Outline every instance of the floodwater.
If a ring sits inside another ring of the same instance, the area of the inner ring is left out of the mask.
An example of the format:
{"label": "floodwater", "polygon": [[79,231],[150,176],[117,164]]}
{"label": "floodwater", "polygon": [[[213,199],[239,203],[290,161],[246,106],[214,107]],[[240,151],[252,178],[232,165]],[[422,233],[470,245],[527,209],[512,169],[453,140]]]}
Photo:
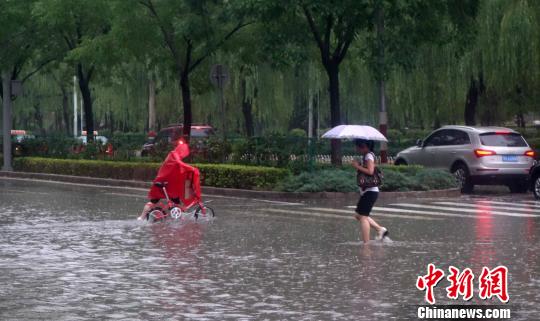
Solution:
{"label": "floodwater", "polygon": [[[477,212],[464,212],[462,216],[426,215],[406,213],[410,217],[372,216],[390,229],[393,242],[376,242],[364,247],[359,241],[356,222],[345,216],[328,216],[332,212],[300,205],[211,196],[217,217],[212,223],[148,224],[134,220],[144,204],[144,192],[130,189],[109,189],[0,178],[0,320],[102,320],[106,319],[137,320],[415,320],[414,305],[423,304],[424,293],[415,288],[416,277],[425,274],[429,262],[446,271],[451,264],[462,269],[469,267],[479,276],[482,266],[493,267],[501,264],[508,266],[510,302],[514,320],[537,320],[540,312],[540,203],[520,207],[520,213],[533,213],[525,216],[491,215],[489,206],[503,208],[508,199],[489,196],[502,204],[482,203]],[[449,284],[443,282],[434,290],[438,304],[462,304],[466,302],[446,299],[444,287]],[[500,304],[497,299],[486,302],[475,297],[468,304]],[[515,212],[499,208],[491,211],[498,213]],[[461,199],[463,203],[476,204],[470,199]],[[418,199],[408,203],[423,204]],[[446,213],[432,208],[431,212]]]}

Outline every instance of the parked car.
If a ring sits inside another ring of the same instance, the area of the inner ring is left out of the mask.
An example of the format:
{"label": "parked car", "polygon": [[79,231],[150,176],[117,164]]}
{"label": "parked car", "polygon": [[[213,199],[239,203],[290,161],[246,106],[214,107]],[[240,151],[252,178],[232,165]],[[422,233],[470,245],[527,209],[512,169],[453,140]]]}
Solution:
{"label": "parked car", "polygon": [[540,163],[538,162],[530,169],[529,176],[530,188],[533,192],[534,196],[535,195],[536,199],[540,199]]}
{"label": "parked car", "polygon": [[34,135],[32,135],[28,134],[25,130],[11,130],[12,150],[12,154],[15,156],[22,156],[26,154],[26,150],[25,143],[36,138]]}
{"label": "parked car", "polygon": [[[108,139],[104,136],[95,136],[94,139],[95,142],[99,142],[103,145],[105,145],[108,143]],[[87,143],[87,136],[86,135],[84,136],[80,136],[76,138],[84,145],[88,144]]]}
{"label": "parked car", "polygon": [[460,184],[461,192],[466,193],[471,193],[475,185],[507,185],[512,193],[524,193],[529,189],[528,174],[534,163],[535,153],[519,133],[511,129],[500,127],[445,126],[433,132],[424,140],[418,140],[417,145],[397,153],[395,165],[419,164],[428,167],[446,168],[454,173]]}
{"label": "parked car", "polygon": [[[94,141],[102,146],[99,150],[105,155],[110,156],[114,156],[114,149],[112,144],[107,141],[109,141],[107,137],[98,135],[96,130],[94,132]],[[81,136],[77,137],[77,140],[82,144],[76,145],[72,147],[72,153],[77,154],[84,152],[88,143],[88,139],[85,131],[83,131]]]}
{"label": "parked car", "polygon": [[[183,136],[183,124],[173,124],[161,129],[155,137],[151,137],[142,147],[141,155],[146,156],[153,153],[157,146],[167,146],[175,142]],[[206,140],[215,134],[214,128],[208,125],[194,124],[191,128],[190,134],[191,138],[190,144],[192,153],[196,154],[199,153],[204,152]]]}

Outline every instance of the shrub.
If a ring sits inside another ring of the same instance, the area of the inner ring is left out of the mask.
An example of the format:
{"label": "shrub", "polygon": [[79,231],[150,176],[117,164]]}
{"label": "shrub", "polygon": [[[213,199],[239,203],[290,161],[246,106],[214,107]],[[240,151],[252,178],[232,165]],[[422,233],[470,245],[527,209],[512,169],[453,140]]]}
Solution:
{"label": "shrub", "polygon": [[305,130],[301,128],[294,128],[289,131],[289,135],[293,137],[307,138],[307,134]]}
{"label": "shrub", "polygon": [[[441,189],[453,188],[457,187],[457,183],[452,175],[446,170],[424,168],[420,166],[395,166],[385,165],[380,167],[384,175],[383,184],[380,189],[383,191],[417,191]],[[304,172],[298,175],[288,177],[277,187],[279,190],[291,192],[320,192],[324,191],[333,192],[350,192],[357,191],[356,178],[354,170],[347,168],[338,169],[334,168],[328,168],[310,172]]]}
{"label": "shrub", "polygon": [[[153,180],[161,164],[148,162],[133,162],[85,160],[59,159],[27,157],[14,159],[14,169],[21,171],[80,176],[132,180]],[[289,173],[285,170],[276,168],[235,165],[209,164],[194,164],[201,170],[202,183],[207,186],[249,189],[272,189]]]}
{"label": "shrub", "polygon": [[355,177],[351,171],[339,169],[323,169],[323,170],[311,172],[304,172],[298,175],[288,177],[277,186],[279,190],[290,192],[318,192],[322,191],[335,192],[353,192],[358,190]]}

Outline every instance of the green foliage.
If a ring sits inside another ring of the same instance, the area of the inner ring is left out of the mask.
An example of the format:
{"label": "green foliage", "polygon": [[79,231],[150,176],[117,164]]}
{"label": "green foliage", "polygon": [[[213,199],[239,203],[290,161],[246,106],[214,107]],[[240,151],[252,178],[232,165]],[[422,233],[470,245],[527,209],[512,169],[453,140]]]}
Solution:
{"label": "green foliage", "polygon": [[[380,189],[383,191],[421,191],[452,188],[458,187],[455,178],[448,172],[443,170],[426,168],[419,166],[380,166],[384,175],[383,184]],[[279,190],[291,192],[351,192],[358,191],[358,187],[356,184],[356,175],[354,171],[348,168],[344,169],[329,168],[311,172],[304,172],[298,175],[292,175],[286,178],[282,183],[277,186]]]}
{"label": "green foliage", "polygon": [[[215,89],[209,84],[208,75],[211,64],[221,63],[229,67],[232,77],[225,93],[227,134],[244,132],[246,119],[243,110],[244,102],[251,102],[250,112],[255,134],[287,133],[290,128],[307,129],[306,107],[312,102],[318,128],[330,127],[327,64],[340,64],[340,113],[348,123],[378,124],[376,79],[386,79],[390,128],[418,128],[429,129],[442,124],[462,122],[468,83],[482,74],[486,88],[479,101],[476,120],[482,124],[500,124],[512,119],[515,113],[539,112],[540,89],[540,2],[528,0],[390,1],[327,1],[323,0],[301,1],[209,1],[165,0],[118,1],[100,0],[19,0],[0,2],[0,66],[11,73],[12,78],[24,79],[25,94],[14,101],[15,128],[20,129],[66,133],[66,119],[72,120],[71,96],[72,78],[80,62],[90,84],[95,113],[95,124],[113,131],[147,131],[148,81],[156,79],[157,127],[163,127],[167,122],[182,121],[180,105],[188,100],[181,97],[179,82],[192,89],[193,120],[221,127],[221,116],[217,107]],[[426,134],[410,135],[411,130],[389,132],[391,154],[411,145]],[[377,5],[383,6],[385,33],[380,37],[376,36]],[[281,155],[278,160],[255,157],[254,163],[289,165]],[[69,100],[68,108],[61,108],[64,96]],[[228,36],[241,23],[240,31]],[[180,77],[180,71],[188,72],[188,77]],[[378,60],[381,48],[385,59]],[[314,19],[311,27],[308,17]]]}
{"label": "green foliage", "polygon": [[199,168],[203,177],[203,183],[208,186],[247,189],[271,189],[288,174],[287,170],[275,168],[254,166],[232,165],[210,164],[195,164],[195,166]]}
{"label": "green foliage", "polygon": [[[15,169],[21,171],[79,176],[131,180],[140,180],[149,181],[155,179],[160,163],[98,161],[94,160],[76,160],[30,157],[15,158],[14,165]],[[192,164],[201,170],[202,184],[207,186],[246,189],[271,189],[288,174],[287,170],[274,168],[233,165],[209,164]]]}
{"label": "green foliage", "polygon": [[319,192],[323,191],[334,192],[353,192],[358,190],[356,183],[356,179],[353,173],[350,171],[335,169],[326,169],[314,172],[303,172],[298,175],[290,176],[281,183],[278,187],[279,190],[290,192]]}
{"label": "green foliage", "polygon": [[290,129],[289,135],[293,137],[297,137],[306,138],[307,136],[307,134],[305,130],[300,128],[295,128],[291,130]]}

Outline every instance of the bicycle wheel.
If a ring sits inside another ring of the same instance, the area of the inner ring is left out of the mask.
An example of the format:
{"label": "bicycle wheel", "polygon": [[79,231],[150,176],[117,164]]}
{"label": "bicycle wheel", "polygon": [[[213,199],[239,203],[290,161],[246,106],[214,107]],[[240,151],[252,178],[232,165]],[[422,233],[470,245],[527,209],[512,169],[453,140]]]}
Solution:
{"label": "bicycle wheel", "polygon": [[195,219],[211,220],[212,219],[215,217],[215,213],[212,207],[204,206],[204,212],[203,214],[203,209],[199,207],[195,212],[194,215]]}
{"label": "bicycle wheel", "polygon": [[166,215],[165,211],[161,208],[160,207],[156,207],[151,210],[150,211],[147,215],[147,219],[148,221],[153,223],[157,222],[162,221],[165,219]]}
{"label": "bicycle wheel", "polygon": [[183,213],[180,207],[174,206],[169,209],[169,212],[172,219],[181,219]]}

